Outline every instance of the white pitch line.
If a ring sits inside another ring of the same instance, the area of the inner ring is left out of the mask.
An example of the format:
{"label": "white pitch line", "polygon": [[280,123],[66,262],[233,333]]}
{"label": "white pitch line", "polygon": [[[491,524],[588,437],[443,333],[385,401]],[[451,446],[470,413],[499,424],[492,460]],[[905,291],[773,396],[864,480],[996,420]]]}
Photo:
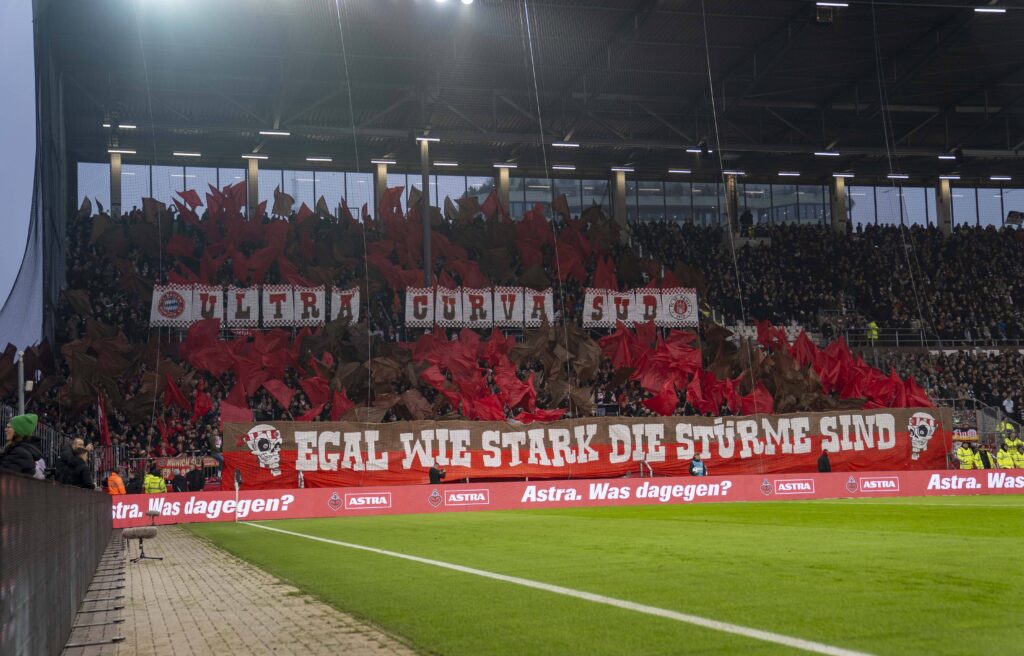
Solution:
{"label": "white pitch line", "polygon": [[532,580],[386,550],[286,530],[248,522],[239,522],[245,525],[333,545],[392,557],[473,575],[615,607],[682,622],[701,627],[828,656],[870,656],[865,652],[854,651],[816,642],[688,614]]}
{"label": "white pitch line", "polygon": [[[887,502],[880,499],[872,499],[875,503],[864,504],[862,507],[874,507],[905,506],[920,507],[924,506],[933,507],[968,507],[978,509],[983,509],[1024,508],[1024,504],[981,504],[959,503],[919,503],[897,502]],[[799,503],[824,504],[834,504],[836,505],[847,504],[847,501],[818,500],[795,500]],[[864,500],[862,497],[856,500]]]}

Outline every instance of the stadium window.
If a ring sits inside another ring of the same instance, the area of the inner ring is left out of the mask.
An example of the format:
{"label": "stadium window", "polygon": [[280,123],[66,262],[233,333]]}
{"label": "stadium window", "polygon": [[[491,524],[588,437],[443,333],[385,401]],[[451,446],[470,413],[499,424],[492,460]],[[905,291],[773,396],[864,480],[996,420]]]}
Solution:
{"label": "stadium window", "polygon": [[740,205],[745,207],[752,215],[755,224],[768,224],[771,220],[772,198],[771,185],[767,184],[746,184],[743,187]]}
{"label": "stadium window", "polygon": [[1024,189],[1003,189],[1003,215],[1004,219],[1010,211],[1024,212]]}
{"label": "stadium window", "polygon": [[362,206],[367,204],[368,212],[373,217],[376,213],[374,200],[373,175],[369,173],[350,173],[345,174],[346,183],[345,198],[348,206],[355,219],[361,221]]}
{"label": "stadium window", "polygon": [[876,211],[875,202],[874,187],[866,186],[851,186],[847,188],[847,205],[849,209],[851,226],[865,226],[875,224]]}
{"label": "stadium window", "polygon": [[972,188],[956,187],[951,190],[951,195],[954,225],[960,225],[977,226],[977,208],[976,189]]}
{"label": "stadium window", "polygon": [[509,201],[509,212],[512,219],[517,220],[522,218],[527,208],[525,196],[526,182],[524,178],[514,178],[510,178]]}
{"label": "stadium window", "polygon": [[925,188],[926,204],[928,224],[929,226],[933,226],[937,224],[937,202],[935,189]]}
{"label": "stadium window", "polygon": [[494,177],[481,177],[467,176],[466,181],[467,190],[464,197],[475,197],[482,206],[490,193],[496,190],[496,185]]}
{"label": "stadium window", "polygon": [[218,187],[217,169],[204,167],[186,167],[185,171],[186,179],[186,190],[195,190],[205,205],[197,211],[205,211],[206,196],[209,192],[209,186]]}
{"label": "stadium window", "polygon": [[283,173],[281,170],[271,169],[264,170],[260,169],[258,173],[258,199],[261,203],[266,201],[267,213],[268,215],[272,212],[274,204],[274,192],[276,188],[281,188],[283,184]]}
{"label": "stadium window", "polygon": [[878,225],[901,225],[901,209],[899,188],[892,186],[881,186],[876,188],[877,208],[877,221]]}
{"label": "stadium window", "polygon": [[[397,187],[402,187],[403,191],[400,196],[401,200],[400,204],[403,212],[405,211],[408,197],[411,192],[412,186],[421,187],[421,175],[409,176],[408,181],[406,174],[394,173],[387,173],[387,186],[389,189]],[[436,205],[435,200],[432,195],[430,199],[432,205]],[[377,212],[374,211],[370,213],[375,216]],[[373,202],[370,207],[374,207]]]}
{"label": "stadium window", "polygon": [[928,210],[926,200],[928,189],[921,187],[901,187],[901,201],[903,216],[903,225],[909,226],[913,225],[928,226]]}
{"label": "stadium window", "polygon": [[774,184],[772,187],[772,223],[776,224],[793,223],[798,221],[798,204],[799,202],[796,185]]}
{"label": "stadium window", "polygon": [[298,212],[304,203],[309,209],[313,209],[315,206],[313,171],[284,170],[284,191],[293,197],[295,201],[293,209]]}
{"label": "stadium window", "polygon": [[637,184],[638,196],[638,212],[639,220],[644,221],[662,221],[665,217],[665,195],[663,183],[659,181],[655,182],[649,181],[639,181]]}
{"label": "stadium window", "polygon": [[553,197],[556,198],[564,194],[569,208],[570,215],[577,218],[581,213],[581,187],[580,180],[576,179],[553,179]]}
{"label": "stadium window", "polygon": [[437,203],[431,204],[444,208],[444,203],[446,198],[451,200],[453,204],[457,205],[456,201],[464,196],[466,192],[466,176],[444,175],[435,176],[435,180],[437,191]]}
{"label": "stadium window", "polygon": [[978,218],[980,227],[994,226],[998,228],[1003,225],[1002,198],[1002,191],[998,188],[977,188],[978,210]]}
{"label": "stadium window", "polygon": [[185,183],[184,168],[180,166],[151,166],[152,198],[173,208],[172,199],[181,199],[175,192],[183,192]]}
{"label": "stadium window", "polygon": [[549,205],[552,199],[551,179],[543,178],[525,178],[525,200],[527,209],[532,208],[536,203],[540,203],[544,208],[545,215],[549,215]]}
{"label": "stadium window", "polygon": [[150,169],[149,165],[122,165],[122,177],[121,192],[122,213],[128,213],[134,208],[142,209],[142,198],[151,196]]}
{"label": "stadium window", "polygon": [[595,204],[599,205],[606,216],[611,216],[611,203],[609,191],[609,184],[607,180],[585,180],[580,181],[582,182],[582,206],[584,211],[588,208]]}
{"label": "stadium window", "polygon": [[797,194],[799,206],[800,220],[799,222],[803,224],[815,224],[820,225],[824,223],[825,217],[824,209],[826,204],[827,198],[825,194],[824,187],[820,185],[799,185],[797,188]]}
{"label": "stadium window", "polygon": [[694,223],[701,226],[707,226],[718,225],[719,217],[718,183],[693,183],[692,188],[693,209]]}
{"label": "stadium window", "polygon": [[99,203],[105,212],[109,212],[111,207],[110,200],[110,163],[99,163],[79,162],[77,168],[77,187],[78,207],[87,196],[90,200],[94,213],[98,213],[101,209],[96,205]]}
{"label": "stadium window", "polygon": [[314,180],[314,190],[317,202],[323,196],[331,214],[339,214],[338,209],[341,200],[345,195],[345,174],[340,172],[328,171],[318,171],[313,174]]}
{"label": "stadium window", "polygon": [[638,211],[638,185],[636,180],[627,179],[625,182],[625,201],[627,221],[632,222],[638,221],[639,216]]}
{"label": "stadium window", "polygon": [[693,223],[693,215],[691,183],[671,181],[665,184],[666,214],[667,220],[676,223]]}

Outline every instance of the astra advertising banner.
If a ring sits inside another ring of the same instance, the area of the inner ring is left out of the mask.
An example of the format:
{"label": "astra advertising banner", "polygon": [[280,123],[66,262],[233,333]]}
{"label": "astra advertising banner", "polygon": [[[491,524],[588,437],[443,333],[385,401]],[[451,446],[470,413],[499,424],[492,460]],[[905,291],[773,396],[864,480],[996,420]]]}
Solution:
{"label": "astra advertising banner", "polygon": [[113,528],[149,525],[148,509],[160,511],[156,524],[229,521],[240,521],[543,508],[684,504],[712,502],[743,502],[851,498],[1024,494],[1024,469],[975,471],[879,471],[796,474],[759,474],[733,476],[630,478],[399,486],[364,488],[337,487],[255,491],[132,495],[112,497]]}
{"label": "astra advertising banner", "polygon": [[232,480],[236,470],[240,472],[247,489],[297,488],[301,472],[304,487],[397,485],[423,483],[431,466],[446,468],[450,480],[503,479],[605,478],[645,472],[660,476],[687,475],[693,457],[699,454],[712,474],[755,474],[817,471],[817,458],[827,449],[834,471],[872,471],[946,468],[946,455],[951,449],[951,414],[947,408],[913,408],[817,413],[723,417],[591,417],[525,425],[516,422],[462,421],[414,421],[379,424],[348,422],[225,423],[224,432],[225,480]]}

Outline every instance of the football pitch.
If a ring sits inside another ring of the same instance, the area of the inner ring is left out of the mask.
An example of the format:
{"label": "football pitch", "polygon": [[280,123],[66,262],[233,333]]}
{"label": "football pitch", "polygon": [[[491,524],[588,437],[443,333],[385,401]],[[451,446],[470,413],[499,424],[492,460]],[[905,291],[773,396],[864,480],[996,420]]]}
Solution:
{"label": "football pitch", "polygon": [[1020,654],[1024,648],[1024,495],[688,505],[457,513],[189,525],[194,533],[343,610],[385,629],[426,654],[747,654],[829,653],[836,654]]}

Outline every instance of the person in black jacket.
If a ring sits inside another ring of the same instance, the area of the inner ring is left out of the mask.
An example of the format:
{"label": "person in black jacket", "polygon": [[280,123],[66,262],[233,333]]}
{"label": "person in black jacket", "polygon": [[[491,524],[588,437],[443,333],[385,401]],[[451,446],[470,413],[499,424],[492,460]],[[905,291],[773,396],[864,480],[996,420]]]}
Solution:
{"label": "person in black jacket", "polygon": [[63,482],[67,474],[69,468],[73,469],[77,468],[76,462],[78,459],[74,452],[76,448],[85,448],[88,454],[94,449],[92,444],[86,445],[83,438],[74,438],[64,446],[55,466],[55,477],[58,482]]}
{"label": "person in black jacket", "polygon": [[193,463],[190,470],[186,475],[187,485],[188,491],[194,492],[203,490],[205,485],[205,477],[202,470],[198,466],[197,464]]}
{"label": "person in black jacket", "polygon": [[132,469],[129,480],[125,483],[126,493],[129,494],[143,494],[143,480],[137,471],[133,470]]}
{"label": "person in black jacket", "polygon": [[181,473],[179,469],[173,469],[173,477],[170,481],[171,492],[188,492],[188,484],[186,478]]}
{"label": "person in black jacket", "polygon": [[827,449],[823,449],[822,453],[817,462],[818,472],[821,473],[827,473],[831,472],[831,466],[829,457]]}
{"label": "person in black jacket", "polygon": [[63,477],[60,482],[68,485],[81,487],[86,489],[95,490],[95,486],[91,469],[88,463],[88,451],[85,447],[78,446],[73,449],[73,454],[74,458],[71,462],[67,463],[63,473]]}
{"label": "person in black jacket", "polygon": [[7,443],[0,455],[0,470],[15,472],[31,476],[35,475],[37,471],[36,462],[44,457],[38,439],[32,436],[39,418],[33,414],[13,416],[6,428],[7,438]]}

